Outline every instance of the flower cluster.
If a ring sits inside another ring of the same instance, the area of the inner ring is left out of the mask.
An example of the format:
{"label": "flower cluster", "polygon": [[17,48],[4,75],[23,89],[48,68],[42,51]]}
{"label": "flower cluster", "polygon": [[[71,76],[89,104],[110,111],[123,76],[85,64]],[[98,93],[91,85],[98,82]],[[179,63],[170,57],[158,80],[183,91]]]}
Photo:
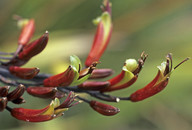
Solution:
{"label": "flower cluster", "polygon": [[[30,41],[35,29],[35,21],[32,19],[28,20],[17,16],[14,17],[18,20],[18,24],[21,29],[21,32],[18,41],[18,47],[14,53],[10,53],[0,52],[1,57],[0,68],[0,82],[11,86],[0,87],[0,111],[7,110],[10,112],[13,117],[20,120],[32,122],[39,122],[51,120],[62,115],[64,111],[82,101],[88,104],[92,109],[101,114],[107,116],[111,116],[117,114],[121,110],[113,106],[94,100],[90,100],[84,97],[78,95],[78,93],[84,93],[101,100],[111,102],[118,102],[121,100],[136,102],[146,99],[162,91],[167,85],[173,71],[180,65],[189,59],[188,57],[175,67],[172,67],[172,56],[170,52],[166,57],[166,62],[163,62],[158,68],[158,72],[156,76],[149,84],[126,97],[118,97],[106,93],[127,88],[136,82],[146,60],[148,55],[142,52],[138,60],[132,59],[126,59],[120,73],[112,78],[111,79],[99,81],[98,79],[103,79],[110,76],[114,73],[112,69],[106,68],[96,68],[97,64],[100,63],[100,58],[106,49],[111,37],[112,29],[113,28],[111,16],[112,16],[111,4],[108,0],[104,0],[102,7],[102,14],[94,20],[94,24],[98,27],[94,38],[92,47],[83,66],[79,58],[75,55],[70,56],[70,64],[66,70],[56,75],[44,74],[39,73],[40,69],[36,67],[30,68],[23,68],[21,66],[29,62],[31,58],[32,58],[43,51],[48,43],[49,35],[47,31],[39,38],[31,42]],[[11,108],[8,103],[8,100],[16,104],[20,104],[25,102],[22,96],[25,91],[29,94],[38,98],[51,99],[51,103],[43,109]],[[9,93],[9,88],[17,86],[16,89]],[[59,99],[66,98],[63,103],[60,103]],[[12,57],[6,57],[7,55]]]}

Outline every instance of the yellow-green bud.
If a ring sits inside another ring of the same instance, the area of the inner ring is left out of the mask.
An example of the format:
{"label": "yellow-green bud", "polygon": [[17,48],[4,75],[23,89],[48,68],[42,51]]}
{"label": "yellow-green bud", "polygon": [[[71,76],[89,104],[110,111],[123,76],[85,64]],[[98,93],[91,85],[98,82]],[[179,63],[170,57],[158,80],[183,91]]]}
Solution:
{"label": "yellow-green bud", "polygon": [[128,59],[125,61],[125,65],[126,69],[132,72],[133,72],[138,68],[138,64],[136,60],[134,59]]}

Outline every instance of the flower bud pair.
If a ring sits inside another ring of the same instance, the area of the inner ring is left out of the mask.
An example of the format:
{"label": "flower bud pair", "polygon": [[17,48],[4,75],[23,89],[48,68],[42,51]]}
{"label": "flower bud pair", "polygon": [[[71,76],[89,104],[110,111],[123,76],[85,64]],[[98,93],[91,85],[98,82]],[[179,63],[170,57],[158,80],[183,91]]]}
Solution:
{"label": "flower bud pair", "polygon": [[9,89],[10,87],[8,86],[0,87],[0,111],[2,111],[6,108],[8,101],[11,101],[16,104],[20,104],[25,102],[25,101],[22,96],[25,90],[25,87],[23,85],[19,85],[16,89],[9,93]]}

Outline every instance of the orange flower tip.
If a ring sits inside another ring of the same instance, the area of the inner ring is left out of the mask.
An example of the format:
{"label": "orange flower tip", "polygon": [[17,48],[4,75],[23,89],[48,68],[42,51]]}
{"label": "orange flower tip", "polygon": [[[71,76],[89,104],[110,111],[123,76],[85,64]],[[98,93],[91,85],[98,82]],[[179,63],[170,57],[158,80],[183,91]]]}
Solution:
{"label": "orange flower tip", "polygon": [[18,40],[18,44],[21,45],[25,46],[29,41],[33,35],[35,28],[35,23],[33,19],[27,20],[25,19],[23,20],[24,19],[18,21],[18,27],[19,25],[21,29],[22,27],[22,30]]}
{"label": "orange flower tip", "polygon": [[120,112],[120,109],[117,108],[113,106],[107,104],[101,103],[97,101],[91,100],[93,101],[89,101],[91,102],[89,103],[92,108],[97,112],[103,115],[107,116],[111,116],[115,115]]}

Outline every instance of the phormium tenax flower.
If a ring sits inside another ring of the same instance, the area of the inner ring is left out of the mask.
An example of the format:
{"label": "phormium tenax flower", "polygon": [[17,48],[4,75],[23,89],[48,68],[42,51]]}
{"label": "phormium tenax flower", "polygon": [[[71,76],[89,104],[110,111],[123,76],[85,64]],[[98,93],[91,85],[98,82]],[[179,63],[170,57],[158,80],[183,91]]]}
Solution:
{"label": "phormium tenax flower", "polygon": [[92,46],[92,47],[89,53],[85,63],[86,66],[90,66],[93,62],[99,61],[100,58],[104,52],[108,44],[111,37],[112,29],[111,14],[111,10],[109,1],[108,0],[104,2],[103,11],[102,15],[93,21],[97,26],[97,30],[95,36]]}
{"label": "phormium tenax flower", "polygon": [[10,109],[11,115],[17,119],[26,121],[31,122],[41,122],[51,120],[64,114],[62,113],[67,110],[71,107],[79,103],[80,102],[77,102],[73,103],[75,99],[75,96],[71,91],[65,101],[61,104],[58,98],[56,98],[46,107],[42,109],[34,109],[16,108]]}
{"label": "phormium tenax flower", "polygon": [[80,59],[77,56],[73,55],[74,56],[70,56],[70,59],[71,63],[68,68],[68,69],[64,71],[64,72],[50,77],[45,79],[43,82],[44,86],[47,87],[58,87],[75,86],[81,84],[85,81],[90,77],[92,72],[97,64],[98,63],[94,63],[89,66],[89,67],[82,70],[81,69],[82,67]]}
{"label": "phormium tenax flower", "polygon": [[36,40],[31,42],[32,43],[27,44],[18,55],[18,58],[21,60],[28,60],[34,56],[38,54],[46,47],[48,40],[48,31],[46,31],[40,38]]}
{"label": "phormium tenax flower", "polygon": [[122,70],[120,74],[109,80],[107,81],[111,84],[106,88],[101,90],[102,92],[106,92],[118,90],[126,88],[133,84],[137,79],[138,77],[138,75],[142,68],[147,57],[147,55],[143,52],[140,59],[138,59],[138,63],[135,59],[127,59],[125,62],[123,68],[122,66]]}
{"label": "phormium tenax flower", "polygon": [[46,31],[41,37],[36,40],[32,41],[31,43],[27,44],[24,46],[22,46],[22,47],[19,51],[15,53],[15,55],[10,61],[6,63],[2,63],[3,65],[8,66],[21,66],[25,64],[33,57],[43,51],[43,50],[46,46],[48,42],[48,31]]}
{"label": "phormium tenax flower", "polygon": [[145,87],[138,90],[132,94],[131,93],[130,100],[133,102],[135,102],[143,100],[152,96],[158,93],[164,89],[167,85],[170,78],[170,76],[175,69],[180,65],[186,61],[190,59],[188,58],[187,58],[177,65],[176,67],[172,68],[172,58],[171,54],[166,55],[167,61],[162,63],[161,66],[158,66],[158,70],[159,69],[157,74],[155,78],[147,85]]}
{"label": "phormium tenax flower", "polygon": [[[152,96],[160,92],[167,86],[171,73],[181,64],[190,58],[187,58],[173,68],[172,65],[172,58],[171,54],[166,55],[167,61],[162,63],[156,76],[149,84],[133,93],[128,97],[119,97],[108,94],[108,92],[114,91],[126,88],[133,84],[137,80],[138,76],[144,65],[147,55],[143,52],[137,62],[135,59],[127,59],[125,62],[121,72],[116,76],[108,80],[96,81],[105,78],[113,74],[113,69],[95,69],[110,40],[113,26],[111,19],[112,15],[111,8],[111,3],[107,0],[103,0],[102,11],[102,15],[93,21],[97,25],[97,29],[92,47],[85,62],[85,67],[83,67],[79,58],[74,55],[70,56],[70,64],[67,69],[58,74],[51,76],[51,74],[39,74],[39,68],[21,68],[20,66],[24,65],[34,56],[42,52],[48,43],[49,35],[47,31],[39,38],[31,42],[29,42],[34,32],[35,25],[33,19],[24,19],[18,16],[16,16],[18,23],[22,30],[18,40],[18,46],[16,52],[12,53],[0,52],[0,81],[5,84],[18,87],[9,93],[9,86],[0,87],[0,112],[5,109],[9,111],[13,117],[20,120],[34,122],[39,122],[51,120],[63,114],[69,108],[79,103],[78,100],[76,103],[76,98],[83,101],[88,104],[97,112],[103,115],[110,116],[117,114],[120,110],[116,107],[93,100],[86,99],[80,95],[76,95],[72,91],[79,93],[83,93],[95,98],[105,101],[112,102],[118,102],[122,100],[135,102],[143,100]],[[15,104],[20,104],[26,102],[22,96],[25,91],[25,87],[26,86],[28,94],[41,98],[51,98],[52,102],[46,107],[42,109],[9,108],[8,103],[10,101]],[[60,104],[59,98],[65,97],[68,94],[64,102]],[[17,84],[24,84],[25,86],[19,85]],[[16,76],[23,79],[15,78]]]}

